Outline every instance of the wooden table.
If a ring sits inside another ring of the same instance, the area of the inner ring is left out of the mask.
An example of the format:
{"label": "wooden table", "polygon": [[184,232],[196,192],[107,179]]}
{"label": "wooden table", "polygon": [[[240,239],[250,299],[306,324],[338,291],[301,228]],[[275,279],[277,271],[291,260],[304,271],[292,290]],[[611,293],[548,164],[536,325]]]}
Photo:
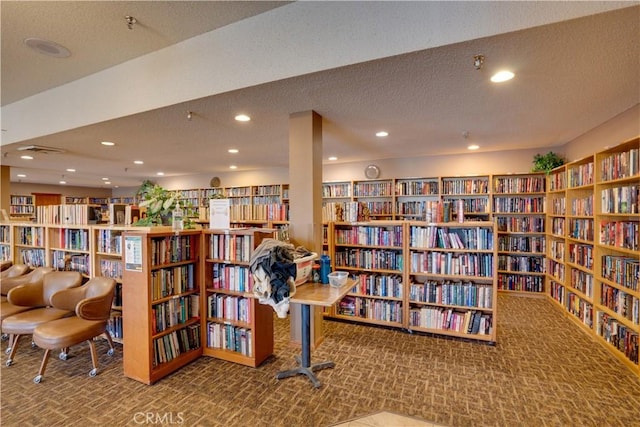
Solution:
{"label": "wooden table", "polygon": [[310,324],[310,306],[322,306],[327,307],[331,306],[337,302],[349,292],[357,283],[355,280],[348,279],[344,286],[338,287],[334,287],[327,284],[313,283],[307,283],[297,288],[294,296],[290,298],[290,303],[301,305],[301,326],[302,330],[301,343],[301,356],[294,357],[298,365],[297,367],[277,373],[275,378],[282,379],[302,374],[307,376],[317,389],[321,385],[314,372],[320,370],[334,367],[335,363],[331,361],[311,365]]}

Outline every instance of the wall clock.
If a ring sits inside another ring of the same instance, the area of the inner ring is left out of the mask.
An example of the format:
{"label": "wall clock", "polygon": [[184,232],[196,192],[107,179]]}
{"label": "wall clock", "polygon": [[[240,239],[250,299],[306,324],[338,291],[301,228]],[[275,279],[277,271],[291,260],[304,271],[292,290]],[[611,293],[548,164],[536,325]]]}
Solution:
{"label": "wall clock", "polygon": [[364,173],[366,178],[371,179],[375,179],[379,177],[380,175],[380,169],[378,166],[374,165],[369,165],[365,168]]}
{"label": "wall clock", "polygon": [[219,187],[220,185],[220,178],[218,177],[212,177],[210,181],[210,187]]}

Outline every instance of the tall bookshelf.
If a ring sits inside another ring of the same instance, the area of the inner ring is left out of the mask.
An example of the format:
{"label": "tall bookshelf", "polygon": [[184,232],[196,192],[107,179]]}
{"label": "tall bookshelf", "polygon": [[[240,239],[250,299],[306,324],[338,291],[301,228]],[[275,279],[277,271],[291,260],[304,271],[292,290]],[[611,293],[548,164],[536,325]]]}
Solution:
{"label": "tall bookshelf", "polygon": [[565,247],[566,243],[565,234],[565,218],[567,214],[566,199],[567,180],[566,165],[553,169],[548,176],[547,181],[547,206],[546,227],[547,263],[545,272],[546,294],[560,307],[564,310],[566,302],[566,292],[564,280],[565,256]]}
{"label": "tall bookshelf", "polygon": [[147,384],[152,384],[202,355],[200,306],[201,302],[200,254],[201,248],[201,230],[187,230],[175,233],[170,227],[152,227],[124,233],[125,265],[123,276],[123,329],[124,342],[123,353],[124,375]]}
{"label": "tall bookshelf", "polygon": [[474,219],[486,220],[490,217],[491,211],[491,201],[489,193],[491,188],[490,175],[481,175],[470,177],[441,177],[440,187],[441,189],[441,200],[444,202],[454,203],[461,200],[463,204],[463,211],[465,218]]}
{"label": "tall bookshelf", "polygon": [[395,209],[394,211],[395,219],[418,220],[424,220],[430,202],[438,202],[440,195],[440,191],[439,180],[436,176],[435,178],[424,178],[396,179],[394,184],[395,188]]}
{"label": "tall bookshelf", "polygon": [[416,331],[496,342],[496,307],[497,303],[496,268],[496,227],[494,223],[493,222],[440,223],[410,222],[408,249],[409,247],[408,329]]}
{"label": "tall bookshelf", "polygon": [[386,179],[382,180],[353,181],[353,201],[359,202],[363,204],[368,208],[370,218],[376,220],[392,220],[394,216],[393,204],[394,188],[392,179]]}
{"label": "tall bookshelf", "polygon": [[352,183],[349,181],[342,181],[340,182],[326,182],[322,184],[323,208],[323,222],[329,222],[344,221],[344,213],[347,208],[347,204],[352,201]]}
{"label": "tall bookshelf", "polygon": [[202,332],[203,354],[209,356],[253,367],[257,367],[273,354],[274,333],[273,328],[273,309],[269,306],[260,304],[253,295],[253,281],[248,267],[253,250],[265,239],[273,236],[273,231],[256,229],[214,230],[203,230],[205,258],[203,263],[204,290],[202,294],[202,311],[203,323]]}
{"label": "tall bookshelf", "polygon": [[545,225],[545,190],[546,178],[543,173],[529,174],[493,175],[493,216],[497,225],[498,275],[498,290],[503,291],[544,295],[544,285],[545,279],[544,268],[546,252]]}
{"label": "tall bookshelf", "polygon": [[597,338],[603,344],[635,373],[640,375],[639,352],[640,318],[640,245],[639,237],[640,227],[640,138],[636,137],[619,145],[595,154],[595,189],[594,193],[595,211],[595,232],[598,236],[595,242],[594,269],[594,327]]}
{"label": "tall bookshelf", "polygon": [[0,261],[13,261],[12,250],[13,252],[13,236],[10,224],[0,223]]}
{"label": "tall bookshelf", "polygon": [[122,310],[122,303],[123,271],[124,267],[123,262],[123,234],[128,228],[116,226],[93,226],[91,229],[93,239],[92,250],[92,268],[93,276],[100,276],[112,278],[116,281],[116,285],[112,307],[111,317],[108,324],[108,329],[111,334],[114,341],[122,343],[123,339]]}
{"label": "tall bookshelf", "polygon": [[31,195],[10,195],[10,199],[9,214],[12,217],[26,220],[35,217],[35,196]]}
{"label": "tall bookshelf", "polygon": [[49,260],[46,264],[58,270],[67,270],[80,272],[85,277],[90,277],[92,273],[91,258],[90,254],[91,248],[92,237],[89,226],[79,225],[49,225],[46,227],[47,233],[48,248],[47,255]]}
{"label": "tall bookshelf", "polygon": [[44,225],[22,224],[12,224],[13,230],[13,240],[14,246],[12,251],[13,255],[13,261],[15,264],[22,263],[26,264],[33,268],[49,265],[46,253],[46,228]]}
{"label": "tall bookshelf", "polygon": [[594,155],[566,164],[567,182],[566,198],[567,208],[566,220],[565,264],[566,310],[573,316],[569,316],[581,326],[592,332],[593,324],[594,286],[593,268],[594,264]]}
{"label": "tall bookshelf", "polygon": [[376,221],[369,223],[353,223],[337,222],[332,225],[333,247],[332,261],[334,270],[346,271],[357,281],[357,285],[336,305],[329,315],[336,318],[346,319],[363,323],[400,327],[404,326],[405,270],[405,247],[406,221]]}

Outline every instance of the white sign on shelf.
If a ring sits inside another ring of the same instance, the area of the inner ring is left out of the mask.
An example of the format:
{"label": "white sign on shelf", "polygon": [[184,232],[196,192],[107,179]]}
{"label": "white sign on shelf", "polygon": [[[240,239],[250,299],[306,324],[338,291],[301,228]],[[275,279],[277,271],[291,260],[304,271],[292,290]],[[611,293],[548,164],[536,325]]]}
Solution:
{"label": "white sign on shelf", "polygon": [[210,220],[209,229],[230,229],[230,199],[210,199],[209,214],[210,212]]}

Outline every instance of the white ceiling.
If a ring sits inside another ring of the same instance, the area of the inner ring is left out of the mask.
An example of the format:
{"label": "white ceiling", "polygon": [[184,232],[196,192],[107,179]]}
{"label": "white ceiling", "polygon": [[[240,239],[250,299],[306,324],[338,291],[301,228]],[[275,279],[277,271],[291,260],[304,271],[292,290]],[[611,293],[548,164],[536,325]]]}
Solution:
{"label": "white ceiling", "polygon": [[[323,116],[323,158],[336,155],[343,162],[462,153],[470,142],[480,144],[482,152],[560,146],[640,102],[640,5],[631,1],[619,9],[565,21],[450,44],[294,76],[195,99],[39,136],[2,142],[2,164],[11,166],[11,181],[56,184],[63,173],[70,185],[99,187],[101,177],[108,176],[114,186],[135,186],[161,169],[170,175],[227,173],[230,162],[237,163],[239,171],[287,166],[288,124],[290,113],[313,109]],[[22,100],[190,38],[289,5],[281,2],[32,2],[1,1],[2,45],[2,109],[19,106]],[[74,53],[67,59],[50,58],[27,49],[21,41],[28,37],[42,37],[62,44]],[[64,149],[64,154],[39,155],[27,163],[19,157],[18,147],[33,144]],[[517,75],[513,81],[499,85],[489,82],[489,75],[500,67],[510,67]],[[253,120],[243,125],[229,119],[239,107],[250,113]],[[487,58],[482,71],[473,67],[473,54],[482,53]],[[140,22],[129,32],[123,16],[134,15]],[[104,148],[96,142],[107,139],[118,142],[115,148]],[[391,133],[384,141],[372,135],[382,128]],[[242,150],[235,159],[225,152],[232,147]],[[133,167],[130,160],[143,158],[145,166]],[[12,123],[3,122],[1,128],[11,130]],[[186,119],[186,111],[194,111],[191,121]],[[64,171],[70,166],[78,171],[72,174]],[[27,178],[17,178],[17,173],[25,173]]]}

